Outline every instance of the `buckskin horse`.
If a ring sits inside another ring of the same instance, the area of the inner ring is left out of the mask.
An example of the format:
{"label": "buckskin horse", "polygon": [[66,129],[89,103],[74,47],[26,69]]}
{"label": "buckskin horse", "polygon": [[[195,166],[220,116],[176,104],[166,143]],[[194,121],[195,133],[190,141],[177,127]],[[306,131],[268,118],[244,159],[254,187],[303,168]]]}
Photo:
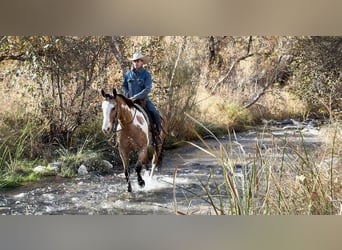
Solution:
{"label": "buckskin horse", "polygon": [[105,93],[105,91],[101,89],[101,94],[106,99],[102,102],[103,120],[103,124],[102,129],[104,133],[111,133],[117,122],[117,128],[112,132],[117,133],[116,139],[119,151],[120,158],[121,158],[126,179],[128,192],[132,191],[130,180],[129,161],[129,154],[134,151],[138,153],[138,159],[135,165],[139,186],[144,188],[145,182],[140,174],[143,166],[149,163],[148,151],[149,145],[153,145],[154,149],[150,177],[152,177],[154,169],[162,164],[163,143],[166,135],[165,130],[165,121],[161,118],[162,131],[160,136],[162,143],[158,144],[154,143],[153,136],[153,128],[154,124],[150,121],[148,115],[143,108],[136,104],[131,100],[122,95],[117,93],[115,87],[113,90],[113,95]]}

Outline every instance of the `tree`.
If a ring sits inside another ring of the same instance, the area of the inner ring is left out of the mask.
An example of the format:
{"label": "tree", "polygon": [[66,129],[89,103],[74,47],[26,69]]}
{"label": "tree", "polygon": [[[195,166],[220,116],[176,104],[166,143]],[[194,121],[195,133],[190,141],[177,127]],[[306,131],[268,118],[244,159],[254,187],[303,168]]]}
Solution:
{"label": "tree", "polygon": [[65,146],[70,146],[72,135],[79,126],[94,116],[96,102],[97,92],[93,87],[94,84],[101,84],[101,79],[103,79],[107,73],[107,68],[111,60],[108,44],[104,37],[77,37],[55,36],[34,36],[32,37],[3,37],[3,42],[1,45],[1,53],[0,57],[4,60],[17,60],[23,62],[32,74],[33,85],[29,86],[28,91],[36,98],[41,116],[48,121],[50,128],[50,140],[57,140]]}
{"label": "tree", "polygon": [[[289,53],[289,48],[288,39],[283,37],[256,37],[250,36],[248,37],[225,37],[209,38],[209,67],[206,86],[214,95],[220,92],[220,94],[230,99],[235,98],[237,103],[242,105],[246,108],[250,107],[254,104],[268,91],[276,84],[283,86],[286,85],[291,73],[288,66],[292,59]],[[211,52],[215,46],[215,53]],[[212,58],[215,54],[216,61]]]}
{"label": "tree", "polygon": [[293,86],[293,91],[309,104],[312,112],[319,116],[326,115],[333,119],[341,111],[342,105],[342,37],[321,37],[299,37],[295,38],[295,45],[293,49],[293,52],[295,56],[292,66],[295,77],[295,83]]}

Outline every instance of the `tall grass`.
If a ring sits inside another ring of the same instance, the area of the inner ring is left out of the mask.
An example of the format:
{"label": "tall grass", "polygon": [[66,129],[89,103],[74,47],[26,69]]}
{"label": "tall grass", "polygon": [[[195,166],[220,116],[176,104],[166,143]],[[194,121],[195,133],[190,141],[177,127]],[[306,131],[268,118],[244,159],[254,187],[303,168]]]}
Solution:
{"label": "tall grass", "polygon": [[23,181],[31,181],[37,179],[30,173],[34,164],[43,159],[40,157],[36,157],[38,153],[43,151],[39,143],[44,130],[44,126],[39,124],[37,120],[24,116],[20,116],[15,118],[12,116],[6,116],[1,123],[3,131],[0,131],[0,139],[2,139],[2,143],[0,145],[0,187],[16,186]]}
{"label": "tall grass", "polygon": [[238,141],[234,133],[229,135],[228,143],[224,144],[202,124],[191,116],[187,115],[190,120],[208,131],[217,142],[215,147],[209,145],[199,136],[202,145],[188,142],[204,152],[216,162],[220,171],[210,171],[206,181],[198,181],[202,191],[194,196],[205,201],[214,214],[241,215],[263,214],[268,215],[283,215],[287,214],[298,215],[341,214],[342,195],[341,182],[341,149],[339,145],[342,141],[340,126],[330,127],[330,147],[325,143],[318,148],[306,142],[304,135],[298,132],[299,136],[287,135],[283,137],[266,130],[257,132],[257,139],[252,149],[246,149]]}
{"label": "tall grass", "polygon": [[22,181],[23,182],[35,181],[40,178],[34,174],[31,170],[37,161],[37,160],[29,162],[22,158],[22,154],[24,150],[23,141],[21,141],[25,138],[18,138],[16,144],[16,148],[14,152],[11,152],[8,146],[5,141],[0,147],[0,188],[13,188],[21,185]]}

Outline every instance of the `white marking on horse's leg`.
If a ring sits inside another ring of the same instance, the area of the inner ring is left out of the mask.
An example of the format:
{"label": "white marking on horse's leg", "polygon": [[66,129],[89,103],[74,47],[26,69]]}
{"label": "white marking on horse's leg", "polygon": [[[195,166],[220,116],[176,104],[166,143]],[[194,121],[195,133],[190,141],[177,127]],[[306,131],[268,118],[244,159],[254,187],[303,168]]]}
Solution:
{"label": "white marking on horse's leg", "polygon": [[156,166],[156,153],[154,153],[153,156],[152,161],[152,165],[151,163],[152,167],[151,165],[150,179],[152,179],[153,173]]}
{"label": "white marking on horse's leg", "polygon": [[126,176],[127,190],[128,192],[132,192],[132,188],[130,180],[130,174],[129,165],[129,161],[127,153],[121,150],[119,146],[119,154],[122,161],[123,166],[124,170],[125,178]]}
{"label": "white marking on horse's leg", "polygon": [[150,175],[150,179],[152,179],[154,170],[156,166],[156,164],[152,163],[151,171]]}

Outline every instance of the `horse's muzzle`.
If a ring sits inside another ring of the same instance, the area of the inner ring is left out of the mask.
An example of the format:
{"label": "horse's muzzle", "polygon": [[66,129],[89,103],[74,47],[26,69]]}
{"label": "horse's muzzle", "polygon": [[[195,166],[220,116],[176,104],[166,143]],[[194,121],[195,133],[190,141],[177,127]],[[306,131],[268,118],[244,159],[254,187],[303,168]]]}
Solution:
{"label": "horse's muzzle", "polygon": [[109,127],[103,127],[102,130],[104,133],[109,133],[111,130],[111,128]]}

